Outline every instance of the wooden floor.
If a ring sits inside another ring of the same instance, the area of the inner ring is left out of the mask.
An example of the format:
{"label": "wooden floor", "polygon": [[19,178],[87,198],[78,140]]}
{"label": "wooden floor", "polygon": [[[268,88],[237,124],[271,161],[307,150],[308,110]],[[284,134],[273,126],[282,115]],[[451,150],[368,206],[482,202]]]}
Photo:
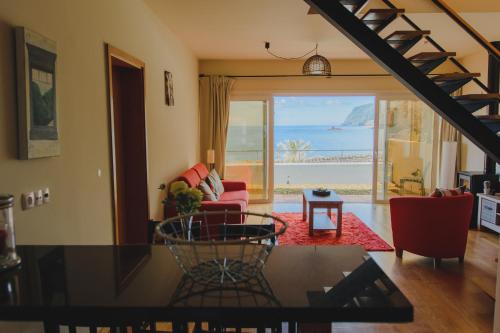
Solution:
{"label": "wooden floor", "polygon": [[[409,332],[476,333],[492,332],[493,328],[494,300],[497,265],[495,261],[498,249],[498,238],[496,234],[470,230],[464,264],[459,264],[457,259],[444,260],[438,269],[434,269],[432,259],[422,257],[405,252],[402,260],[397,259],[394,252],[369,252],[372,256],[415,306],[415,321],[410,324],[359,324],[343,323],[333,324],[333,332],[338,333],[354,332],[358,333],[371,332]],[[379,205],[354,203],[344,205],[344,211],[352,212],[392,246],[392,238],[389,209],[389,205]],[[301,203],[278,203],[274,205],[251,205],[249,210],[261,212],[291,212],[302,211]]]}

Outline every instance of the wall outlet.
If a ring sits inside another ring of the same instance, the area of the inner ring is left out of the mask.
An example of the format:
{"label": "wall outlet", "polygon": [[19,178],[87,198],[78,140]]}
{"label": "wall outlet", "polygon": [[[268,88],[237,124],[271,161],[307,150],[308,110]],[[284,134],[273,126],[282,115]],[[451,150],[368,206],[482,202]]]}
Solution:
{"label": "wall outlet", "polygon": [[22,194],[22,208],[25,210],[30,209],[35,207],[35,196],[34,192],[30,192]]}
{"label": "wall outlet", "polygon": [[50,192],[49,188],[45,188],[43,191],[43,202],[46,204],[50,202]]}
{"label": "wall outlet", "polygon": [[43,205],[43,192],[41,189],[35,192],[35,204],[36,206],[40,206]]}

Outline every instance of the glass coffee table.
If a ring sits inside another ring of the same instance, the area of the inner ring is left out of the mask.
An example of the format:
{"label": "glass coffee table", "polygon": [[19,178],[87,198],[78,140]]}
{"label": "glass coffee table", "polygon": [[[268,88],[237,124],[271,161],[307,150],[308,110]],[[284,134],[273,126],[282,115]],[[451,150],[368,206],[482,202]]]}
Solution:
{"label": "glass coffee table", "polygon": [[[303,219],[304,221],[308,220],[309,226],[309,236],[313,236],[315,230],[336,230],[336,235],[337,237],[341,236],[342,230],[342,210],[343,200],[332,189],[329,196],[320,196],[314,195],[311,189],[305,189],[303,192]],[[337,222],[335,226],[331,219],[331,209],[337,209]],[[314,208],[327,208],[327,214],[314,214]]]}

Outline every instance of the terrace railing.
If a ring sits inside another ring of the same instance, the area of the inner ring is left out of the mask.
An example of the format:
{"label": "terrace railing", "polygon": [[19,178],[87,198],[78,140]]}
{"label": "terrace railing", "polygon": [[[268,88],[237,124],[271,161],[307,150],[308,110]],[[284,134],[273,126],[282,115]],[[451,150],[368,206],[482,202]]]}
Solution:
{"label": "terrace railing", "polygon": [[[275,163],[319,163],[338,162],[342,163],[357,162],[371,162],[373,159],[373,151],[364,149],[351,149],[347,150],[331,149],[312,149],[290,150],[278,149],[274,151],[274,159]],[[226,150],[226,163],[230,165],[235,163],[239,164],[244,163],[260,162],[264,160],[265,150],[251,150]]]}

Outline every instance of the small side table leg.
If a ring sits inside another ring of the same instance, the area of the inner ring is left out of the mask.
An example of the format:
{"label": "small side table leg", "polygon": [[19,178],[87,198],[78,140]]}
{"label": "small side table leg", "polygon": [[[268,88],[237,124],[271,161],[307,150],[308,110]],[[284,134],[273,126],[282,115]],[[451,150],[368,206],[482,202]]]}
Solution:
{"label": "small side table leg", "polygon": [[314,222],[314,209],[310,202],[309,207],[309,236],[313,236]]}
{"label": "small side table leg", "polygon": [[331,214],[331,210],[333,210],[329,207],[328,209],[327,207],[327,215],[331,220],[332,215]]}
{"label": "small side table leg", "polygon": [[302,218],[304,222],[305,221],[307,220],[307,203],[304,193],[303,195],[303,214]]}
{"label": "small side table leg", "polygon": [[342,204],[341,204],[338,206],[337,223],[336,237],[340,237],[342,233]]}

